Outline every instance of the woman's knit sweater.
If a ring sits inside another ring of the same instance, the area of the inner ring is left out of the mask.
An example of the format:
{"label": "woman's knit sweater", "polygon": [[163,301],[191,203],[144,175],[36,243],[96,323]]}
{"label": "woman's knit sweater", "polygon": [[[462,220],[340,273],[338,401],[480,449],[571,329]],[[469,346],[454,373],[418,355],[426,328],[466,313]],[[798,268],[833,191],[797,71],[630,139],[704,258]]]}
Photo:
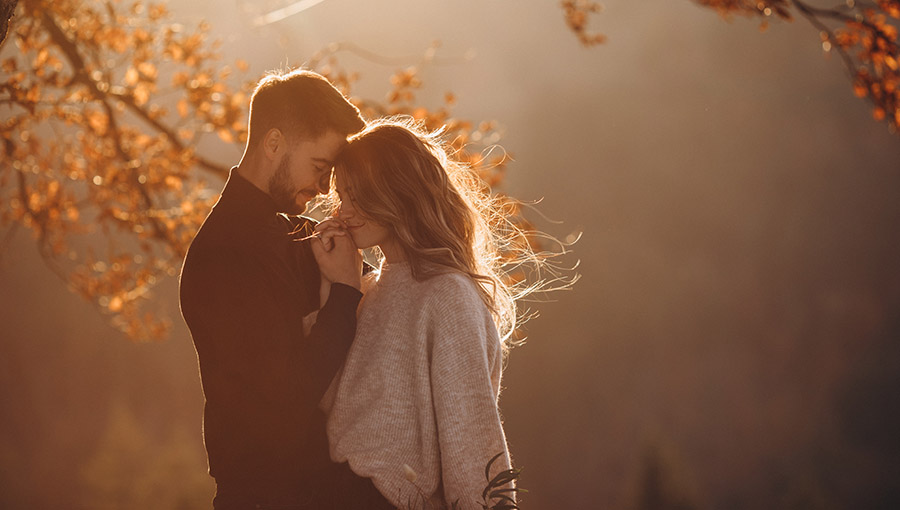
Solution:
{"label": "woman's knit sweater", "polygon": [[[465,275],[450,272],[417,283],[413,278],[407,263],[385,264],[377,281],[367,290],[358,311],[357,333],[343,368],[321,402],[328,415],[328,433],[333,461],[348,462],[355,474],[371,478],[382,494],[397,507],[412,508],[424,496],[433,502],[458,503],[461,510],[480,509],[481,493],[485,486],[484,467],[495,454],[504,453],[492,466],[492,475],[511,466],[497,403],[501,373],[501,344],[490,312],[481,300],[473,281]],[[416,473],[414,482],[404,465],[409,466]]]}

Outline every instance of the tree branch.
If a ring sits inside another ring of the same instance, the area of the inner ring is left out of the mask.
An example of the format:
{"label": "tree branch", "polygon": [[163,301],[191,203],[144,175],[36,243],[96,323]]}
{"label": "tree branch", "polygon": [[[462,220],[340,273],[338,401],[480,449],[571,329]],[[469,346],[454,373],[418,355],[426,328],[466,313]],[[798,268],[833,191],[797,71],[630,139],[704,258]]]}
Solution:
{"label": "tree branch", "polygon": [[[37,10],[34,14],[47,29],[52,41],[59,47],[68,60],[74,71],[73,80],[87,86],[93,98],[106,104],[106,99],[110,97],[122,101],[129,110],[166,137],[171,144],[179,151],[185,151],[186,147],[179,139],[176,133],[170,128],[151,116],[148,111],[136,104],[132,96],[125,94],[115,94],[100,89],[98,82],[87,73],[85,62],[74,42],[69,38],[47,11]],[[194,161],[199,167],[221,178],[227,178],[229,169],[199,156],[194,155]]]}
{"label": "tree branch", "polygon": [[[813,9],[802,2],[796,0],[792,0],[794,4],[805,18],[817,29],[828,34],[829,41],[833,41],[835,37],[833,30],[818,19]],[[832,46],[839,54],[844,62],[845,66],[850,74],[852,79],[855,79],[855,75],[853,72],[855,65],[850,55],[839,45],[833,44]]]}

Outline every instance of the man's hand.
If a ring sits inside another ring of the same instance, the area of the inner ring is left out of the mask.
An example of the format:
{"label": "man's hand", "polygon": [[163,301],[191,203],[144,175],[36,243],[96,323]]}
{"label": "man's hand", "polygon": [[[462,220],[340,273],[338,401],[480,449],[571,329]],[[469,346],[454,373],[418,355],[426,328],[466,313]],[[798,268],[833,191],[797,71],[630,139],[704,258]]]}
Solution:
{"label": "man's hand", "polygon": [[331,231],[339,229],[326,229],[317,234],[311,241],[312,250],[319,267],[321,273],[324,278],[333,283],[341,283],[359,289],[361,288],[362,257],[351,237],[345,231],[325,233],[327,231]]}

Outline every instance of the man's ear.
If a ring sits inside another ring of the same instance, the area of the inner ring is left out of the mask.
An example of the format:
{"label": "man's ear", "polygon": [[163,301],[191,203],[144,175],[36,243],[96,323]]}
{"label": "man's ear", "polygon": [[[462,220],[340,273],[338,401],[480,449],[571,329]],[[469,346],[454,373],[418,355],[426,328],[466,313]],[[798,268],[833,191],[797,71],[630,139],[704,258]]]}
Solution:
{"label": "man's ear", "polygon": [[284,150],[284,137],[281,131],[276,128],[272,128],[267,131],[262,143],[263,147],[263,151],[267,159],[274,161],[279,157]]}

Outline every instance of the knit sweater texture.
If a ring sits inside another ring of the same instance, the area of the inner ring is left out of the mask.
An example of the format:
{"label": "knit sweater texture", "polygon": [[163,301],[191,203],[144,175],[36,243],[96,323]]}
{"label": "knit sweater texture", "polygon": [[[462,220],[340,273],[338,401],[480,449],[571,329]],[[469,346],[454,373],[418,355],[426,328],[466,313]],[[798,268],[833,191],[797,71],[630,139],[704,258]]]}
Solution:
{"label": "knit sweater texture", "polygon": [[[344,365],[321,402],[329,416],[327,426],[332,461],[347,462],[356,474],[371,478],[384,497],[401,508],[419,507],[423,496],[433,503],[451,504],[457,501],[460,509],[480,510],[481,494],[486,484],[484,467],[495,454],[504,453],[493,465],[491,476],[511,466],[498,406],[502,363],[500,339],[490,312],[480,298],[474,281],[458,272],[438,275],[420,282],[413,279],[408,263],[385,265],[366,291],[359,308],[357,333]],[[415,472],[415,482],[411,482],[405,464]]]}

